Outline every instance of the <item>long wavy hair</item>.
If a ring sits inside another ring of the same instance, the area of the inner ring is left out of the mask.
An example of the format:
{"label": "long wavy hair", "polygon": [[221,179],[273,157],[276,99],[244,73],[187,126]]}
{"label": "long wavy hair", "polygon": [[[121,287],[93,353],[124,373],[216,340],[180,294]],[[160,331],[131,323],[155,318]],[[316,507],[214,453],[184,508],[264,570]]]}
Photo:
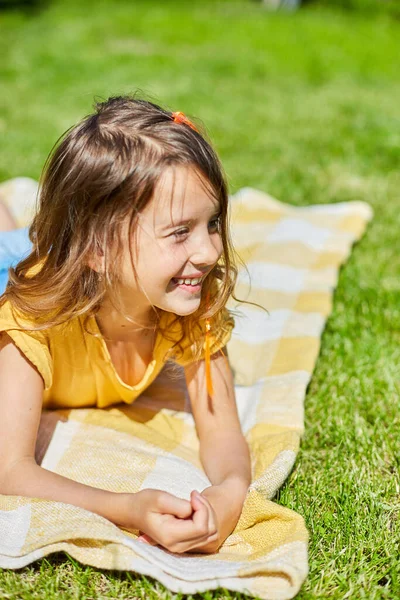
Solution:
{"label": "long wavy hair", "polygon": [[[234,289],[237,273],[234,250],[230,239],[228,221],[228,187],[221,163],[201,127],[196,124],[196,130],[184,123],[175,122],[171,112],[154,103],[134,96],[114,97],[95,104],[95,111],[62,135],[53,148],[45,164],[40,180],[36,214],[29,228],[29,237],[33,246],[30,254],[9,271],[9,279],[5,292],[0,298],[0,305],[8,299],[14,309],[32,324],[31,331],[48,329],[85,314],[84,324],[86,331],[87,319],[97,313],[106,294],[127,318],[113,292],[120,273],[118,257],[123,243],[121,233],[123,224],[129,219],[129,235],[133,237],[137,215],[152,199],[156,184],[167,168],[182,166],[194,168],[212,196],[220,205],[220,232],[223,248],[222,256],[204,282],[200,306],[193,315],[177,316],[174,321],[182,325],[182,336],[176,345],[179,354],[183,338],[192,340],[195,356],[199,356],[202,349],[205,319],[212,316],[216,333],[232,319],[225,306]],[[100,250],[105,256],[105,270],[103,278],[88,265],[89,258]],[[160,309],[154,309],[159,319]],[[117,248],[108,259],[111,250]]]}

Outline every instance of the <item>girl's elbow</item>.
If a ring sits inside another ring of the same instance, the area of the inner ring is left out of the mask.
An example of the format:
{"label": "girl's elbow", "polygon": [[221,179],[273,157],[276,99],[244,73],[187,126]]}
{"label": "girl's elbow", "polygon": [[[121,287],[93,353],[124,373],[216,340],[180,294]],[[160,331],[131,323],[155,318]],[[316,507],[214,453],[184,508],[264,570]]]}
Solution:
{"label": "girl's elbow", "polygon": [[16,459],[12,459],[7,461],[1,461],[0,472],[0,494],[5,495],[24,495],[24,484],[27,479],[27,470],[37,467],[37,464],[34,457],[28,456],[30,457],[20,457]]}

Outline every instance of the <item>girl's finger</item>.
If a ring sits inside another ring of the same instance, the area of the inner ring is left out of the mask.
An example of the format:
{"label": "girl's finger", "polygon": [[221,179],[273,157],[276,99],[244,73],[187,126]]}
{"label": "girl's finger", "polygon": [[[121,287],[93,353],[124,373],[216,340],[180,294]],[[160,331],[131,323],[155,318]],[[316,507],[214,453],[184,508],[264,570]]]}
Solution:
{"label": "girl's finger", "polygon": [[212,514],[212,509],[209,503],[197,492],[193,491],[191,495],[192,505],[195,510],[193,520],[197,525],[205,527],[207,537],[210,533],[210,525],[212,526],[213,515]]}
{"label": "girl's finger", "polygon": [[163,513],[170,514],[178,518],[182,519],[186,519],[192,515],[192,507],[191,502],[177,497],[165,491],[160,497],[159,502],[159,508]]}
{"label": "girl's finger", "polygon": [[177,519],[172,516],[165,520],[163,526],[162,535],[163,541],[168,540],[167,545],[174,543],[179,544],[180,546],[185,544],[188,542],[200,542],[204,540],[209,536],[208,521],[209,517],[207,507],[200,501],[194,500],[194,504],[191,504],[197,508],[195,508],[191,518],[186,520],[182,519]]}
{"label": "girl's finger", "polygon": [[216,526],[213,509],[209,501],[205,497],[200,494],[198,496],[196,495],[197,500],[202,503],[207,508],[208,516],[208,525],[209,535],[213,535],[216,531]]}
{"label": "girl's finger", "polygon": [[137,541],[148,544],[153,546],[158,545],[156,541],[154,541],[151,537],[146,534],[141,534],[137,539]]}

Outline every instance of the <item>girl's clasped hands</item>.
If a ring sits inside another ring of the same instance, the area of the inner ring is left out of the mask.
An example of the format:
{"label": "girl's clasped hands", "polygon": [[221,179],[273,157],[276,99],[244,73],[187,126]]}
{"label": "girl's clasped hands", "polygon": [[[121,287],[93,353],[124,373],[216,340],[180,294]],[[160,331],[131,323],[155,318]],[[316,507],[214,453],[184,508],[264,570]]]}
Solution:
{"label": "girl's clasped hands", "polygon": [[149,533],[140,534],[139,541],[153,545],[159,544],[171,552],[180,553],[193,551],[202,552],[213,552],[217,550],[221,542],[218,529],[217,517],[213,508],[208,500],[197,491],[192,491],[190,501],[180,499],[166,492],[150,489],[136,493],[135,502],[143,503],[141,522],[141,529]]}

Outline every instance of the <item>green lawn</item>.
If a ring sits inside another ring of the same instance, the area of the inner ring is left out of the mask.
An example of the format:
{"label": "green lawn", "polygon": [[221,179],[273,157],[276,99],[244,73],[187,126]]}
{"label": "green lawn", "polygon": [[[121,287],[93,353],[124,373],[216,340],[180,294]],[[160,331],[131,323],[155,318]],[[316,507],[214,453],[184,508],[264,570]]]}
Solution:
{"label": "green lawn", "polygon": [[[400,495],[399,484],[400,434],[399,400],[400,378],[400,69],[400,22],[381,15],[333,12],[309,6],[294,14],[269,14],[254,0],[133,1],[51,0],[41,11],[25,15],[17,11],[0,12],[0,181],[20,174],[37,178],[48,152],[61,132],[90,110],[93,98],[141,90],[170,107],[203,119],[225,165],[232,193],[243,186],[257,187],[291,204],[302,205],[360,199],[372,204],[376,217],[341,274],[333,312],[324,334],[321,354],[306,400],[306,432],[296,466],[276,500],[304,515],[310,531],[310,574],[298,599],[400,599]],[[0,598],[14,599],[87,598],[178,598],[157,583],[134,575],[103,572],[80,565],[60,554],[17,572],[0,572]],[[196,596],[205,599],[241,597],[220,591]]]}

